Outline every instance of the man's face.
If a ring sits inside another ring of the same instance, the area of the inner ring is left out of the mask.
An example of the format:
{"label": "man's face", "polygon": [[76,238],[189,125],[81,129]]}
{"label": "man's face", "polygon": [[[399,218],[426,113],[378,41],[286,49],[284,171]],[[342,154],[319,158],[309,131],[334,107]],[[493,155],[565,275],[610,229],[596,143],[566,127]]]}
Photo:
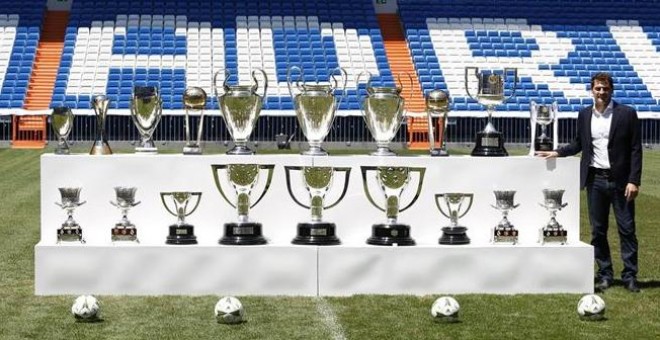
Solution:
{"label": "man's face", "polygon": [[598,104],[608,105],[611,99],[612,94],[613,90],[611,86],[608,81],[602,81],[596,80],[592,88],[592,93],[595,103]]}

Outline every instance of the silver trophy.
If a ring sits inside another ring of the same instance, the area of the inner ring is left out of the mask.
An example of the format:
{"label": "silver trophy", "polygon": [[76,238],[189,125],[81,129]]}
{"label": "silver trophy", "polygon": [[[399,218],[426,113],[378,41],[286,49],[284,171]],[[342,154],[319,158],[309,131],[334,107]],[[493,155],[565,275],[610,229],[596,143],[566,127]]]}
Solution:
{"label": "silver trophy", "polygon": [[[368,128],[377,144],[377,150],[370,155],[383,156],[394,156],[397,154],[389,149],[389,144],[398,131],[405,116],[405,101],[401,94],[403,87],[399,80],[399,87],[371,86],[371,73],[364,71],[358,75],[357,81],[358,85],[363,75],[368,76],[366,89],[367,95],[362,99],[360,108]],[[412,78],[408,75],[410,79],[412,89]]]}
{"label": "silver trophy", "polygon": [[508,219],[508,213],[519,206],[519,204],[514,204],[514,198],[516,191],[510,190],[504,191],[493,191],[496,199],[496,205],[492,206],[494,208],[502,212],[502,219],[492,231],[492,241],[495,243],[517,244],[519,232],[515,227]]}
{"label": "silver trophy", "polygon": [[[269,189],[273,174],[274,165],[244,164],[223,164],[221,165],[211,165],[216,185],[221,195],[226,202],[237,210],[238,222],[224,223],[224,236],[220,239],[219,243],[229,245],[254,245],[268,243],[262,234],[262,224],[249,220],[249,210],[257,204],[264,196]],[[264,170],[267,174],[266,181],[261,193],[255,194],[259,197],[253,201],[251,196],[253,188],[259,183],[260,174]],[[225,186],[232,186],[236,198],[230,199],[228,194],[231,190]]]}
{"label": "silver trophy", "polygon": [[450,225],[442,228],[442,235],[439,240],[439,244],[450,245],[456,245],[469,244],[470,240],[466,233],[467,231],[467,227],[459,225],[458,220],[467,214],[471,207],[473,202],[474,194],[470,193],[443,193],[435,195],[436,206],[437,206],[442,215],[450,219]]}
{"label": "silver trophy", "polygon": [[[376,224],[372,226],[372,236],[367,240],[367,244],[392,246],[393,245],[406,246],[416,244],[410,234],[410,226],[398,222],[398,214],[410,208],[416,201],[419,198],[425,173],[425,168],[401,167],[385,167],[363,166],[361,167],[364,191],[370,203],[380,210],[385,212],[387,220],[383,223]],[[417,173],[419,178],[418,183],[414,197],[407,205],[403,206],[400,201],[401,196],[403,192],[408,186],[411,177],[411,173]],[[368,184],[368,177],[370,172],[374,173],[384,199],[384,207],[375,201]]]}
{"label": "silver trophy", "polygon": [[[201,87],[189,87],[184,91],[183,98],[183,102],[185,109],[185,130],[186,144],[183,149],[183,154],[201,154],[202,152],[201,140],[203,135],[204,109],[206,104],[207,96],[206,92]],[[199,119],[197,127],[197,133],[193,136],[191,136],[192,132],[191,119],[190,119],[193,113],[199,113]]]}
{"label": "silver trophy", "polygon": [[[557,124],[558,114],[558,105],[556,101],[551,105],[538,105],[535,101],[531,101],[530,106],[530,122],[531,138],[529,155],[534,156],[535,151],[550,151],[555,150],[558,146],[558,128]],[[553,138],[551,139],[547,134],[547,127],[549,124],[553,124]],[[536,138],[536,128],[537,124],[541,126],[541,135]]]}
{"label": "silver trophy", "polygon": [[[340,81],[337,80],[335,74],[337,71],[341,74],[342,82],[341,91],[344,92],[347,84],[347,74],[345,70],[341,68],[337,68],[330,74],[333,84],[302,84],[302,78],[303,72],[298,66],[291,66],[287,72],[287,83],[289,91],[293,101],[299,125],[309,144],[310,149],[302,153],[306,155],[317,156],[323,156],[328,155],[326,151],[322,149],[321,144],[329,132],[337,109],[340,103],[337,103],[334,92],[339,88]],[[296,69],[297,79],[293,80],[292,75]]]}
{"label": "silver trophy", "polygon": [[106,125],[109,102],[110,101],[108,97],[104,95],[96,95],[91,99],[91,104],[96,116],[96,137],[94,142],[90,151],[90,155],[107,155],[113,153],[109,145],[107,140]]}
{"label": "silver trophy", "polygon": [[70,154],[70,150],[67,141],[67,139],[71,131],[73,126],[74,116],[70,108],[66,107],[57,107],[53,109],[51,116],[51,126],[58,140],[58,144],[55,150],[55,154],[65,155]]}
{"label": "silver trophy", "polygon": [[112,241],[128,241],[139,242],[137,235],[137,230],[134,224],[129,220],[127,216],[130,209],[141,203],[139,202],[135,202],[135,195],[137,188],[133,187],[116,187],[114,188],[116,195],[116,201],[110,201],[111,204],[119,209],[122,215],[121,220],[117,222],[111,232],[111,237]]}
{"label": "silver trophy", "polygon": [[201,200],[202,192],[161,192],[160,194],[162,203],[170,214],[177,217],[177,222],[169,226],[169,234],[166,239],[166,244],[180,245],[197,244],[197,240],[194,234],[194,226],[186,222],[185,218],[193,213],[198,207]]}
{"label": "silver trophy", "polygon": [[[516,68],[505,68],[503,74],[505,75],[487,72],[482,72],[476,67],[465,67],[465,88],[468,96],[487,108],[488,120],[487,124],[483,131],[478,132],[474,148],[472,152],[472,156],[507,156],[508,154],[504,146],[504,138],[502,133],[497,131],[492,122],[492,115],[495,109],[495,106],[503,104],[514,96],[518,80]],[[505,76],[513,72],[514,81],[512,91],[509,97],[505,97]],[[472,76],[478,80],[477,93],[473,95],[470,90],[471,80]]]}
{"label": "silver trophy", "polygon": [[550,219],[546,225],[540,230],[540,241],[542,244],[549,243],[555,243],[566,244],[567,240],[567,232],[562,225],[557,222],[556,217],[557,212],[567,206],[567,203],[562,203],[562,200],[565,190],[557,190],[543,189],[544,201],[541,205],[543,207],[550,213]]}
{"label": "silver trophy", "polygon": [[[220,71],[216,72],[213,81],[213,90],[228,130],[233,140],[235,145],[227,154],[242,155],[250,155],[255,153],[247,145],[250,136],[256,124],[267,93],[268,81],[266,74],[262,69],[256,69],[251,72],[253,83],[250,85],[228,85],[229,72],[224,70],[224,81],[221,87],[222,93],[218,92],[218,88],[216,84],[221,73]],[[263,77],[263,95],[258,94],[257,90],[260,88],[258,80],[256,76],[259,72]]]}
{"label": "silver trophy", "polygon": [[73,218],[74,209],[86,203],[85,201],[80,202],[80,193],[83,188],[77,187],[63,187],[59,189],[61,196],[61,203],[56,202],[54,203],[66,211],[67,215],[67,220],[62,224],[60,229],[57,230],[57,243],[75,241],[85,243],[83,236],[81,227]]}
{"label": "silver trophy", "polygon": [[157,153],[157,149],[152,138],[162,116],[162,100],[159,95],[157,88],[149,86],[135,86],[130,106],[132,119],[140,134],[141,140],[139,145],[134,149],[139,153]]}
{"label": "silver trophy", "polygon": [[[446,140],[447,117],[450,105],[450,98],[448,92],[437,89],[429,92],[426,97],[425,101],[428,120],[429,138],[429,148],[431,156],[448,156],[446,145]],[[440,146],[435,145],[436,140],[434,128],[434,119],[436,119],[440,130],[439,132]]]}
{"label": "silver trophy", "polygon": [[[348,187],[350,172],[351,168],[313,167],[285,166],[287,188],[294,202],[303,208],[310,209],[311,216],[311,220],[307,222],[298,223],[297,228],[297,235],[292,242],[293,244],[310,245],[336,245],[341,243],[335,232],[337,226],[333,223],[323,221],[323,210],[332,208],[337,205],[344,197],[347,191]],[[295,195],[292,189],[291,172],[300,170],[302,182],[309,195],[309,204],[302,203],[300,199]],[[343,187],[341,195],[333,202],[326,202],[325,197],[328,191],[333,185],[333,180],[336,173],[344,173]]]}

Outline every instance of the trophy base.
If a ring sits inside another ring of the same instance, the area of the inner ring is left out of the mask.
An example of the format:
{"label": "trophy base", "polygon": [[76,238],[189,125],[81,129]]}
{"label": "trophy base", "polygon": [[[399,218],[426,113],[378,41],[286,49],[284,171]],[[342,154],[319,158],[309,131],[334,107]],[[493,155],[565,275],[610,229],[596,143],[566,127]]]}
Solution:
{"label": "trophy base", "polygon": [[389,149],[390,148],[384,147],[378,147],[378,149],[377,150],[370,153],[370,155],[375,156],[396,156],[398,155]]}
{"label": "trophy base", "polygon": [[321,246],[332,245],[339,245],[341,242],[335,233],[336,227],[334,223],[322,222],[311,222],[307,223],[299,223],[297,226],[297,236],[292,241],[293,244],[304,245],[317,245]]}
{"label": "trophy base", "polygon": [[550,243],[560,244],[563,245],[567,243],[567,231],[561,228],[541,228],[540,231],[540,240],[541,244]]}
{"label": "trophy base", "polygon": [[430,152],[430,156],[435,157],[444,157],[449,156],[449,153],[444,149],[431,149]]}
{"label": "trophy base", "polygon": [[129,226],[117,225],[111,231],[111,238],[112,242],[121,241],[135,242],[139,243],[137,236],[137,229],[133,226]]}
{"label": "trophy base", "polygon": [[109,155],[113,154],[113,153],[109,145],[106,141],[96,141],[93,145],[91,149],[89,154],[92,155]]}
{"label": "trophy base", "polygon": [[187,224],[175,224],[169,226],[169,234],[166,239],[166,244],[178,245],[182,245],[197,244],[196,236],[194,234],[194,229],[193,225]]}
{"label": "trophy base", "polygon": [[78,242],[85,243],[84,238],[83,240],[82,229],[78,226],[74,227],[63,227],[57,230],[57,243],[64,242]]}
{"label": "trophy base", "polygon": [[183,149],[183,154],[188,155],[198,155],[202,154],[202,150],[200,146],[190,146],[186,145]]}
{"label": "trophy base", "polygon": [[498,132],[484,132],[482,131],[477,133],[476,141],[475,142],[475,146],[471,153],[472,156],[483,157],[499,157],[508,156],[508,153],[504,147],[504,141],[502,133]]}
{"label": "trophy base", "polygon": [[136,147],[135,150],[136,153],[143,154],[156,154],[158,153],[158,149],[155,147]]}
{"label": "trophy base", "polygon": [[470,240],[466,233],[467,229],[468,228],[459,226],[460,227],[443,227],[442,230],[443,234],[439,240],[439,244],[448,245],[460,245],[469,244]]}
{"label": "trophy base", "polygon": [[301,153],[302,155],[313,156],[328,156],[328,152],[323,149],[324,148],[318,147],[310,147],[310,149],[305,151],[302,151]]}
{"label": "trophy base", "polygon": [[67,149],[62,149],[58,147],[55,151],[54,153],[58,155],[69,155],[70,153],[70,149],[66,148]]}
{"label": "trophy base", "polygon": [[231,155],[254,155],[255,153],[254,151],[250,149],[247,146],[237,145],[233,147],[235,148],[230,149],[226,154]]}
{"label": "trophy base", "polygon": [[262,235],[262,227],[261,223],[253,222],[245,222],[241,223],[228,223],[224,224],[224,236],[219,241],[220,244],[227,245],[257,245],[266,244],[267,240]]}
{"label": "trophy base", "polygon": [[414,240],[410,236],[410,226],[403,224],[376,224],[372,226],[372,236],[367,239],[366,243],[371,245],[388,246],[396,245],[401,246],[411,246],[416,244]]}
{"label": "trophy base", "polygon": [[519,230],[509,227],[498,227],[493,229],[493,235],[492,242],[498,244],[509,244],[514,245],[518,243]]}
{"label": "trophy base", "polygon": [[553,143],[551,139],[546,137],[547,138],[537,138],[534,143],[534,147],[536,151],[552,151],[553,149]]}

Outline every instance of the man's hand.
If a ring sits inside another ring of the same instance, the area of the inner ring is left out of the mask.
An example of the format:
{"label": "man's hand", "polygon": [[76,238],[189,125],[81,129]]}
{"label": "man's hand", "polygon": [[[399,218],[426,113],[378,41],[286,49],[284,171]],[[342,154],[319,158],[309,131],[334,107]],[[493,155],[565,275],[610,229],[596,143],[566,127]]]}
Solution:
{"label": "man's hand", "polygon": [[637,196],[639,192],[639,190],[638,186],[632,183],[628,183],[625,189],[625,193],[624,194],[628,202],[633,201]]}
{"label": "man's hand", "polygon": [[536,151],[535,154],[535,156],[544,158],[545,159],[557,158],[559,155],[557,151]]}

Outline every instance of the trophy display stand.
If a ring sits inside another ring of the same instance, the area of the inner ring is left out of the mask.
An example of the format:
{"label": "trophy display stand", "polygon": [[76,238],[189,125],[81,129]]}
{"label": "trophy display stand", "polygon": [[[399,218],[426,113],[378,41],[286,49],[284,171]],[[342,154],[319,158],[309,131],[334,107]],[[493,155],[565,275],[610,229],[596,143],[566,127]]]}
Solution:
{"label": "trophy display stand", "polygon": [[197,239],[194,233],[194,226],[187,224],[175,224],[169,226],[169,234],[166,239],[166,244],[175,245],[185,245],[198,244]]}
{"label": "trophy display stand", "polygon": [[243,222],[241,223],[228,223],[224,224],[224,236],[219,240],[219,244],[228,245],[262,245],[267,243],[267,241],[262,234],[262,224],[255,222]]}
{"label": "trophy display stand", "polygon": [[82,228],[78,225],[69,225],[63,224],[61,228],[57,230],[57,234],[58,242],[76,242],[85,243],[85,240],[83,238]]}
{"label": "trophy display stand", "polygon": [[297,236],[292,241],[293,244],[302,245],[316,245],[321,246],[338,245],[342,243],[336,235],[336,226],[334,223],[324,222],[306,222],[304,223],[298,223],[297,228]]}
{"label": "trophy display stand", "polygon": [[132,225],[125,225],[121,223],[117,223],[111,231],[111,239],[113,242],[120,241],[139,242],[137,236],[137,230],[135,226],[131,224]]}
{"label": "trophy display stand", "polygon": [[377,224],[372,226],[372,236],[367,239],[366,243],[371,245],[388,246],[398,245],[399,246],[412,246],[417,243],[410,237],[410,226],[403,224],[395,223],[393,224]]}
{"label": "trophy display stand", "polygon": [[504,138],[503,134],[495,129],[489,119],[488,124],[484,130],[477,133],[475,141],[475,146],[471,153],[472,156],[485,157],[500,157],[509,156],[504,146]]}
{"label": "trophy display stand", "polygon": [[509,244],[514,245],[518,243],[519,231],[512,226],[506,227],[501,227],[497,226],[499,227],[493,228],[492,234],[493,238],[493,242],[497,244]]}
{"label": "trophy display stand", "polygon": [[540,238],[542,244],[550,243],[554,243],[563,245],[567,243],[567,231],[561,228],[542,228],[540,231]]}
{"label": "trophy display stand", "polygon": [[439,240],[439,244],[446,245],[462,245],[469,244],[470,240],[467,234],[467,227],[457,226],[459,227],[442,227],[442,235]]}

